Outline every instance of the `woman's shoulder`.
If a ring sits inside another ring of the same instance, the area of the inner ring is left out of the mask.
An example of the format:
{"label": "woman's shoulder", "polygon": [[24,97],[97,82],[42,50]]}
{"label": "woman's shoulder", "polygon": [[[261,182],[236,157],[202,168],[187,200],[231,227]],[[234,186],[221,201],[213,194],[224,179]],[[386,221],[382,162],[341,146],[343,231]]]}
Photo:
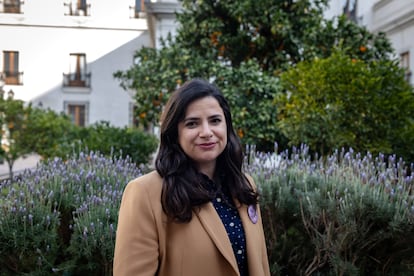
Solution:
{"label": "woman's shoulder", "polygon": [[248,173],[244,173],[245,176],[254,189],[256,189],[256,184],[253,177],[249,174]]}
{"label": "woman's shoulder", "polygon": [[162,178],[156,170],[153,170],[134,179],[130,182],[138,182],[145,183],[153,181],[162,181]]}
{"label": "woman's shoulder", "polygon": [[140,190],[145,190],[148,192],[152,193],[157,192],[161,192],[162,186],[162,178],[158,173],[156,170],[150,172],[140,176],[130,181],[127,185],[125,189],[126,191],[133,190],[135,191]]}

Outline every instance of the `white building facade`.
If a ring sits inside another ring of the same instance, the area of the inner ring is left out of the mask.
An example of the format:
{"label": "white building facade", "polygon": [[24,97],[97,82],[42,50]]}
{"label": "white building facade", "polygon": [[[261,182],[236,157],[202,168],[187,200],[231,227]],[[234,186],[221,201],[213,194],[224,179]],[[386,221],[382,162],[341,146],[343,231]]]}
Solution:
{"label": "white building facade", "polygon": [[[48,108],[70,115],[74,123],[81,126],[86,126],[99,121],[107,121],[118,127],[133,125],[133,109],[134,103],[133,94],[122,89],[112,73],[129,69],[133,64],[134,52],[144,46],[153,47],[159,36],[164,34],[171,24],[169,21],[177,4],[173,5],[168,1],[120,0],[115,1],[93,0],[0,0],[0,72],[2,79],[3,91],[13,93],[14,97],[44,108]],[[146,4],[162,6],[163,1],[170,8],[169,13],[163,11],[161,15],[155,14],[148,16],[145,10]],[[167,23],[167,27],[158,25]],[[168,18],[167,22],[162,18]]]}
{"label": "white building facade", "polygon": [[414,0],[330,0],[330,7],[326,14],[328,18],[338,14],[346,13],[353,17],[356,22],[361,25],[366,26],[368,30],[375,33],[380,32],[384,32],[392,44],[393,47],[402,67],[406,68],[406,79],[414,86],[414,78],[411,76],[412,68],[414,68]]}

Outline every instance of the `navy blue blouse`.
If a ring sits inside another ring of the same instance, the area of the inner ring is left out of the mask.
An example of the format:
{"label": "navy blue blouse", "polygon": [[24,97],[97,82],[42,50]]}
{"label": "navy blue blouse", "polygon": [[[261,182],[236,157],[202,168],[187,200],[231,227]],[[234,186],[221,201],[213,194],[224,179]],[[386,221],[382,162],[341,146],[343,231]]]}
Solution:
{"label": "navy blue blouse", "polygon": [[[217,212],[223,223],[226,230],[233,249],[234,254],[236,258],[240,274],[240,276],[248,276],[248,270],[246,248],[246,243],[244,229],[237,209],[234,204],[233,200],[229,194],[221,191],[221,189],[216,190],[216,195],[212,202]],[[217,189],[213,181],[209,180],[212,189]]]}

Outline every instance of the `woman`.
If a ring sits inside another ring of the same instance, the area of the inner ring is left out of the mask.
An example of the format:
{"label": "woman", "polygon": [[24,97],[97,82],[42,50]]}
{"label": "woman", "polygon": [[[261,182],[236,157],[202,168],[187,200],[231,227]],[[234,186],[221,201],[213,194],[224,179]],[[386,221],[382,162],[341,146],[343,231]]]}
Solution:
{"label": "woman", "polygon": [[114,275],[204,276],[253,276],[270,275],[264,236],[258,201],[258,196],[252,178],[242,173],[243,155],[241,145],[232,126],[231,114],[228,104],[219,90],[213,85],[201,79],[196,79],[186,83],[171,96],[161,117],[160,144],[155,163],[156,170],[129,182],[125,189],[120,207],[114,257]]}

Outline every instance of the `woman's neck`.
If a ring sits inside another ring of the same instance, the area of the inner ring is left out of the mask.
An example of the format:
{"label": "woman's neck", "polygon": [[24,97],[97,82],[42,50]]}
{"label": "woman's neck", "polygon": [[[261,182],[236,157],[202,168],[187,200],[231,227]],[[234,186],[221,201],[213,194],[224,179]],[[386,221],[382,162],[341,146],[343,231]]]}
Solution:
{"label": "woman's neck", "polygon": [[214,164],[210,164],[198,167],[199,172],[204,174],[210,178],[212,181],[215,175],[215,168],[216,170],[215,162]]}

